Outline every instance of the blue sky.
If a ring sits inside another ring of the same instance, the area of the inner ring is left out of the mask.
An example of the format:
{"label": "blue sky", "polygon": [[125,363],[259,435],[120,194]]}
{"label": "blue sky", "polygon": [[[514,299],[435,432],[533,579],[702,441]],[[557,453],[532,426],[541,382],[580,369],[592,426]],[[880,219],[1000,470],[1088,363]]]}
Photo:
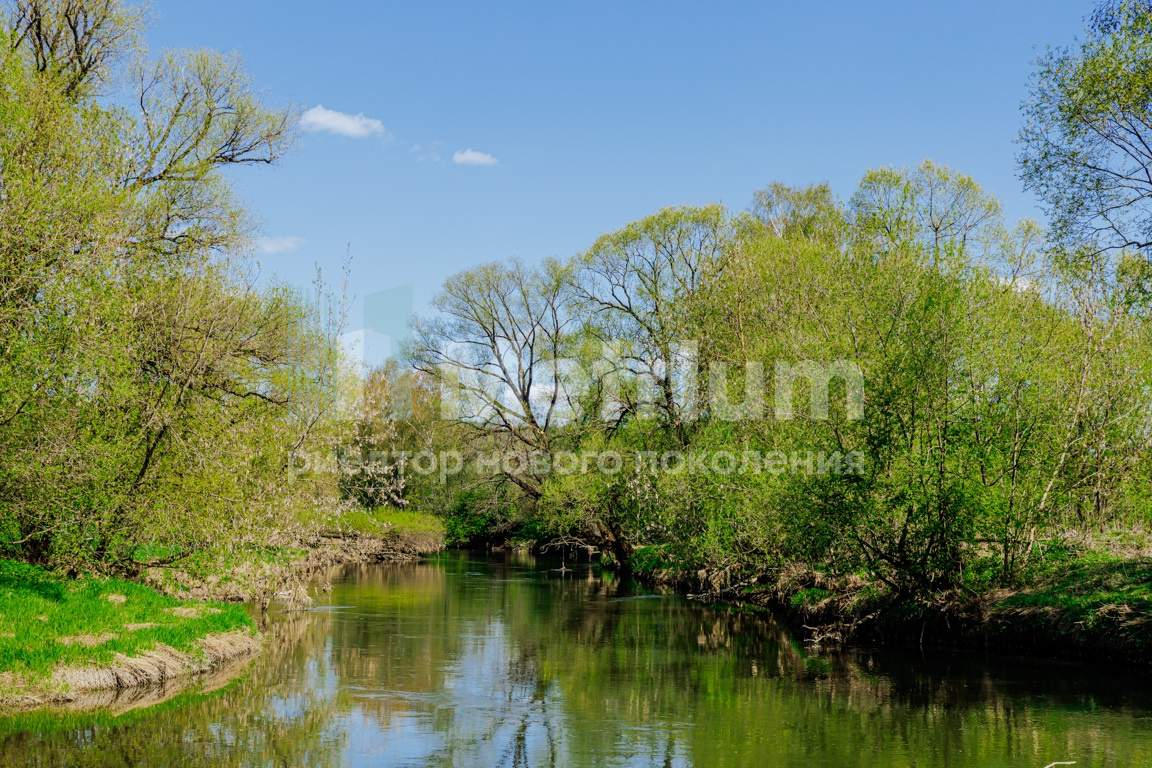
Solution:
{"label": "blue sky", "polygon": [[[971,174],[1004,202],[1009,218],[1038,214],[1015,175],[1013,142],[1032,61],[1045,45],[1072,43],[1092,3],[1030,0],[951,3],[883,2],[545,3],[340,2],[152,0],[150,47],[209,47],[240,54],[260,93],[272,104],[325,109],[368,120],[348,124],[363,137],[304,131],[279,167],[246,169],[236,176],[239,192],[267,236],[263,272],[306,285],[316,264],[335,275],[350,243],[355,296],[411,285],[417,310],[428,303],[444,277],[475,264],[514,256],[528,260],[576,254],[599,235],[664,206],[713,202],[744,209],[755,190],[774,180],[797,184],[827,181],[845,198],[866,168],[908,165],[930,158]],[[455,164],[453,154],[475,161],[491,157],[495,164]],[[321,114],[320,125],[339,124],[339,116]]]}

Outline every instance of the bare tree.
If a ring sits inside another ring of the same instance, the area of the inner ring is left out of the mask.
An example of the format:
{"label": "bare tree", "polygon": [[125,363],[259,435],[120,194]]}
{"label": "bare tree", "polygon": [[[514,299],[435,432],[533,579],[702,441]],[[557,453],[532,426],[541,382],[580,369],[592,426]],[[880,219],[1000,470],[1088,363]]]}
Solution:
{"label": "bare tree", "polygon": [[566,332],[571,326],[568,302],[570,284],[561,265],[552,261],[535,270],[515,261],[510,265],[490,264],[450,277],[434,305],[440,316],[419,325],[413,355],[415,366],[440,380],[444,397],[454,393],[458,420],[476,428],[480,435],[496,436],[499,449],[511,451],[519,460],[503,466],[500,473],[534,499],[541,495],[542,475],[531,466],[532,461],[550,457],[552,437],[563,405],[562,352]]}
{"label": "bare tree", "polygon": [[74,95],[105,80],[114,59],[130,46],[137,33],[140,19],[139,11],[127,7],[119,0],[15,0],[8,14],[7,25],[13,32],[11,43],[13,50],[27,51],[37,71],[54,73],[64,78],[65,92]]}
{"label": "bare tree", "polygon": [[691,379],[699,379],[695,371],[678,383],[676,374],[686,350],[693,359],[687,362],[694,369],[703,363],[690,335],[692,302],[707,280],[719,273],[727,234],[727,221],[723,209],[716,205],[697,208],[669,208],[601,238],[579,260],[574,282],[574,291],[589,314],[591,330],[630,375],[655,383],[658,394],[653,402],[622,402],[621,409],[632,412],[653,404],[671,430],[684,442],[684,429],[697,395]]}

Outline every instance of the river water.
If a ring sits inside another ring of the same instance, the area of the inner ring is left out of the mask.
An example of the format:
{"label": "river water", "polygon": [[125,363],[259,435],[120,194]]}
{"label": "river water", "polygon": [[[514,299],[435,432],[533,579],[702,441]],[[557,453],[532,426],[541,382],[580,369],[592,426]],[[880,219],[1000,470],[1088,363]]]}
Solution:
{"label": "river water", "polygon": [[706,606],[671,594],[658,594],[583,566],[523,557],[488,558],[452,552],[421,564],[354,567],[335,574],[310,610],[273,618],[265,652],[227,682],[213,681],[146,708],[122,700],[99,712],[47,711],[0,719],[0,766],[100,767],[265,766],[648,766],[858,768],[1041,768],[1059,760],[1079,766],[1152,766],[1152,698],[1147,679],[1133,674],[960,655],[855,651],[830,657],[814,656],[771,617],[734,608]]}

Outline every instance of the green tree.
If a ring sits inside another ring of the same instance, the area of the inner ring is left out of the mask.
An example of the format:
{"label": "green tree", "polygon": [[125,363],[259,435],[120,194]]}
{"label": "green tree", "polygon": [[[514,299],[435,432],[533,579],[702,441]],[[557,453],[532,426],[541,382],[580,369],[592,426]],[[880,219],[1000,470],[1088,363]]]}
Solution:
{"label": "green tree", "polygon": [[1152,142],[1152,6],[1144,0],[1115,0],[1101,4],[1090,18],[1084,39],[1075,47],[1051,49],[1040,59],[1024,109],[1025,123],[1020,133],[1020,171],[1026,187],[1036,192],[1044,202],[1055,241],[1072,248],[1087,242],[1094,249],[1108,250],[1126,248],[1145,251],[1152,246],[1152,152],[1149,147]]}
{"label": "green tree", "polygon": [[[316,308],[286,288],[256,289],[242,260],[250,230],[222,172],[225,167],[273,162],[287,145],[291,115],[261,105],[236,62],[211,52],[166,55],[128,70],[140,16],[115,0],[22,0],[8,6],[0,61],[0,397],[0,547],[32,560],[78,569],[136,570],[142,543],[179,556],[223,539],[236,540],[288,529],[326,491],[319,476],[293,481],[295,457],[322,432],[318,418],[331,406],[336,359],[333,335]],[[135,91],[133,99],[113,101],[102,96],[104,87],[125,80]]]}

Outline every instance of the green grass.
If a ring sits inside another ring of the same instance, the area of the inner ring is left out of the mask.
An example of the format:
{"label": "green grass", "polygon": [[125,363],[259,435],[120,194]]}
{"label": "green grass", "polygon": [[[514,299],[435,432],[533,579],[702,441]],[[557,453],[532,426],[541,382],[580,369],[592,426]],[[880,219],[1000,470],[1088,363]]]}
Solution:
{"label": "green grass", "polygon": [[811,606],[815,605],[829,598],[832,594],[829,590],[817,587],[799,589],[790,599],[790,602],[793,607],[799,608]]}
{"label": "green grass", "polygon": [[[208,634],[252,628],[254,623],[243,608],[233,605],[184,601],[171,598],[142,585],[122,580],[94,578],[64,579],[37,567],[10,560],[0,560],[0,672],[31,678],[44,677],[58,666],[98,666],[112,662],[116,654],[135,655],[163,643],[183,652],[196,651],[198,641]],[[197,617],[181,617],[171,612],[174,608],[199,608]],[[84,637],[93,644],[89,645],[76,641]],[[127,625],[155,625],[132,628]]]}
{"label": "green grass", "polygon": [[1122,559],[1099,553],[1086,553],[1052,571],[1032,588],[1006,597],[999,604],[1009,607],[1028,607],[1051,608],[1074,614],[1088,616],[1107,606],[1125,606],[1139,612],[1152,612],[1152,559]]}
{"label": "green grass", "polygon": [[403,535],[443,537],[444,533],[444,526],[440,519],[433,515],[416,511],[380,507],[371,510],[357,509],[344,512],[332,520],[332,526],[341,530],[368,536],[383,536],[394,532]]}

